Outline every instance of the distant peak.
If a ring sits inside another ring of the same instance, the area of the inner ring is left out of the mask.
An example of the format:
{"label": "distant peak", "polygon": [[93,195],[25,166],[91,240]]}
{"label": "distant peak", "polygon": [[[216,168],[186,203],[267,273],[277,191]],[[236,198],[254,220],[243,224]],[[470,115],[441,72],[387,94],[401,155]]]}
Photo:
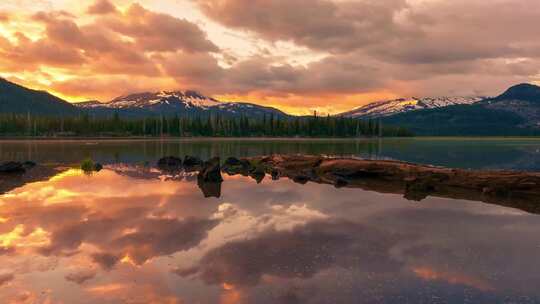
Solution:
{"label": "distant peak", "polygon": [[532,88],[539,89],[540,87],[536,85],[529,83],[521,83],[516,85],[515,85],[509,88],[509,90],[516,89],[527,89]]}
{"label": "distant peak", "polygon": [[523,83],[512,86],[508,89],[504,93],[494,99],[501,100],[503,99],[508,100],[515,99],[513,100],[536,101],[540,101],[540,86],[528,83]]}

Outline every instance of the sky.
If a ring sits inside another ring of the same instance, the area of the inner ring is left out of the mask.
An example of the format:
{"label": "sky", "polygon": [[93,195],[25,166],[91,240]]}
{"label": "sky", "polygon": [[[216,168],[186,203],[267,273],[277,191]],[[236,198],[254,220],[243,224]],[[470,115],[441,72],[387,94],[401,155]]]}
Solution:
{"label": "sky", "polygon": [[225,101],[247,101],[279,108],[292,114],[323,113],[338,113],[376,100],[416,96],[495,95],[512,85],[523,82],[540,83],[540,2],[531,0],[176,0],[1,0],[0,5],[0,76],[31,88],[46,90],[71,102],[91,100],[108,101],[118,96],[136,92],[193,89]]}

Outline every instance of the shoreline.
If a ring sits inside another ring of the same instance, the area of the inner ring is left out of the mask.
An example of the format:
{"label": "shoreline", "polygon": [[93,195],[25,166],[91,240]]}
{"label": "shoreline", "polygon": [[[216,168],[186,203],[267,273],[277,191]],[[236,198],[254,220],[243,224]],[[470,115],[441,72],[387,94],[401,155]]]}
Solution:
{"label": "shoreline", "polygon": [[260,157],[242,158],[238,161],[230,160],[225,161],[223,171],[230,175],[242,175],[256,177],[262,173],[270,175],[274,178],[286,177],[298,183],[303,184],[310,182],[332,185],[338,188],[359,188],[370,191],[403,195],[406,199],[414,201],[421,201],[429,196],[477,201],[520,209],[529,213],[540,214],[540,172],[530,172],[506,170],[468,170],[426,165],[400,161],[386,160],[366,160],[346,158],[303,155],[273,155]]}
{"label": "shoreline", "polygon": [[289,142],[302,141],[306,142],[311,141],[356,141],[401,140],[419,140],[417,141],[431,140],[435,141],[442,140],[453,140],[474,141],[481,140],[485,141],[494,140],[540,140],[540,136],[425,136],[403,137],[312,137],[314,138],[306,137],[94,137],[90,136],[88,137],[0,137],[0,143],[7,142],[21,142],[28,141],[43,142],[47,141],[51,142],[70,141],[76,142],[81,141],[172,141],[176,142],[183,141],[187,142],[206,141],[251,141],[255,142],[266,141],[278,141]]}

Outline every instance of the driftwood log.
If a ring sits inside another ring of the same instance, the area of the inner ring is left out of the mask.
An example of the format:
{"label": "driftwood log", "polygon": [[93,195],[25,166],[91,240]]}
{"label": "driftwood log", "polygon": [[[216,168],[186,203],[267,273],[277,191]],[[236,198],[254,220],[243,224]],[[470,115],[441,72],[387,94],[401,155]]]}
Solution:
{"label": "driftwood log", "polygon": [[479,201],[516,208],[532,213],[540,213],[540,173],[505,171],[493,171],[453,169],[395,161],[353,159],[298,155],[294,156],[284,155],[275,155],[271,156],[247,158],[237,160],[228,158],[223,167],[223,171],[231,175],[242,174],[247,176],[262,170],[274,178],[285,177],[302,184],[309,182],[325,184],[331,184],[337,187],[349,187],[385,193],[401,194],[409,200],[420,201],[428,196]]}

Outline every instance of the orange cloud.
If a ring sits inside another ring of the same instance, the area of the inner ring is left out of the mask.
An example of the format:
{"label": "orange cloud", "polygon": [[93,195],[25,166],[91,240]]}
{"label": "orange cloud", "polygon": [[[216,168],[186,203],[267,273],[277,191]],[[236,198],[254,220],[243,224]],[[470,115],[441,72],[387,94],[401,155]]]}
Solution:
{"label": "orange cloud", "polygon": [[491,291],[495,289],[487,282],[481,279],[472,277],[465,274],[450,272],[440,271],[427,267],[418,267],[413,269],[414,274],[421,278],[425,280],[432,281],[443,281],[452,284],[456,284],[468,286],[475,288],[482,291]]}
{"label": "orange cloud", "polygon": [[0,23],[4,22],[8,22],[9,20],[9,14],[5,12],[0,12]]}
{"label": "orange cloud", "polygon": [[96,2],[89,7],[88,6],[87,12],[90,14],[95,14],[97,15],[106,14],[118,12],[116,8],[110,1],[106,0],[97,0]]}
{"label": "orange cloud", "polygon": [[[465,94],[492,95],[517,82],[538,80],[540,44],[534,39],[540,6],[520,0],[509,11],[502,0],[494,4],[479,0],[472,0],[467,3],[467,20],[460,20],[464,5],[459,1],[429,1],[420,5],[413,1],[397,0],[371,1],[299,0],[254,1],[238,0],[211,1],[207,0],[186,1],[181,7],[192,11],[166,11],[176,4],[157,1],[145,2],[151,9],[131,1],[97,0],[86,9],[75,10],[59,5],[63,10],[52,10],[50,5],[29,5],[34,1],[23,1],[0,13],[0,77],[20,80],[21,84],[51,91],[71,101],[90,99],[109,100],[121,94],[151,90],[196,89],[208,95],[275,106],[292,113],[308,114],[316,110],[321,114],[341,112],[374,100],[415,95],[458,95]],[[493,12],[508,11],[490,30],[480,25],[491,22]]]}

